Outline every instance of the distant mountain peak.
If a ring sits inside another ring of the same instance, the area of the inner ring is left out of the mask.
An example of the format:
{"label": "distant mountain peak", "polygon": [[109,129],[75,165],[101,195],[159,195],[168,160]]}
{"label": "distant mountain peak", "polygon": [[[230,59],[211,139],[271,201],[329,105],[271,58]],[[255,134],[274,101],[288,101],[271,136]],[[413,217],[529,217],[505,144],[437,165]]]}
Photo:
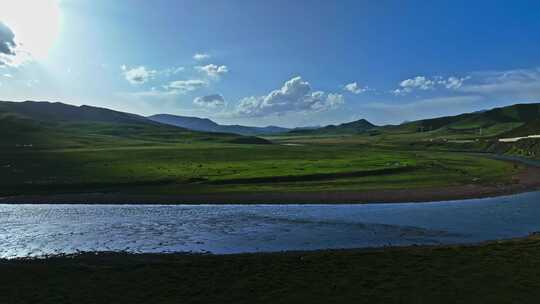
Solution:
{"label": "distant mountain peak", "polygon": [[249,136],[274,134],[287,132],[290,129],[274,126],[260,127],[256,127],[237,125],[221,125],[207,118],[203,118],[168,114],[159,114],[150,116],[149,115],[148,119],[158,122],[197,131],[211,132],[230,133]]}
{"label": "distant mountain peak", "polygon": [[377,127],[366,119],[360,119],[358,120],[347,123],[342,124],[339,126],[352,125],[364,127],[370,128]]}
{"label": "distant mountain peak", "polygon": [[377,126],[365,119],[360,119],[355,121],[354,121],[337,125],[329,125],[324,127],[313,129],[306,129],[298,128],[292,131],[292,133],[305,134],[351,134],[362,133],[368,131],[377,127]]}

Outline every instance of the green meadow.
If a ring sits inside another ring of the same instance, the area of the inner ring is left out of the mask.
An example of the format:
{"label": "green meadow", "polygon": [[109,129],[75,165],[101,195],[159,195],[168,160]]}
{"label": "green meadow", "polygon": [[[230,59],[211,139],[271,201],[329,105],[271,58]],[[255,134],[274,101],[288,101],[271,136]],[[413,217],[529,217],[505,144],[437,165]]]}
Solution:
{"label": "green meadow", "polygon": [[513,183],[513,176],[523,168],[513,163],[491,159],[471,152],[493,152],[529,156],[535,156],[539,147],[536,141],[508,145],[496,144],[488,137],[522,125],[516,121],[534,121],[539,105],[518,105],[477,114],[468,114],[406,123],[398,126],[377,127],[364,120],[315,130],[304,130],[261,138],[222,133],[205,133],[153,122],[141,116],[86,106],[77,107],[59,103],[33,102],[0,102],[0,196],[106,193],[134,195],[186,195],[215,194],[335,192],[401,189],[422,189],[466,185],[495,185]]}
{"label": "green meadow", "polygon": [[0,192],[3,196],[84,192],[117,192],[129,194],[186,194],[267,191],[354,191],[359,190],[416,188],[440,186],[507,182],[520,168],[510,163],[462,153],[434,151],[419,151],[346,143],[312,143],[299,145],[269,144],[238,144],[195,141],[189,143],[144,143],[134,142],[122,144],[54,149],[37,149],[33,147],[18,147],[0,151]]}

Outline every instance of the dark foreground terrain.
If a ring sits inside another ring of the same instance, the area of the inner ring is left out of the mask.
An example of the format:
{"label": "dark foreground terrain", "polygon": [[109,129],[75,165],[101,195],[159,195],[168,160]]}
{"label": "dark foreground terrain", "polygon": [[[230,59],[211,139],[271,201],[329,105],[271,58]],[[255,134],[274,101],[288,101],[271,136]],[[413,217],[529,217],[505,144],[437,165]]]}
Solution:
{"label": "dark foreground terrain", "polygon": [[532,236],[525,239],[496,242],[474,246],[416,247],[384,249],[229,255],[224,256],[206,255],[136,255],[104,253],[34,260],[0,261],[0,303],[538,303],[540,296],[540,236]]}

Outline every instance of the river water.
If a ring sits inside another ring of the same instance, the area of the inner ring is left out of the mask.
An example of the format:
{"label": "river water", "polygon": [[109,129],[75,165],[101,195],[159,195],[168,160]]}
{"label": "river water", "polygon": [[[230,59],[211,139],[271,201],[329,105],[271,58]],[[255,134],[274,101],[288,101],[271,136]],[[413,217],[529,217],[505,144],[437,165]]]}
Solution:
{"label": "river water", "polygon": [[28,257],[87,251],[170,252],[209,252],[219,254],[295,250],[304,250],[412,245],[427,245],[468,243],[525,236],[540,230],[540,191],[494,198],[425,203],[328,205],[59,205],[34,205],[12,204],[0,205],[0,258]]}

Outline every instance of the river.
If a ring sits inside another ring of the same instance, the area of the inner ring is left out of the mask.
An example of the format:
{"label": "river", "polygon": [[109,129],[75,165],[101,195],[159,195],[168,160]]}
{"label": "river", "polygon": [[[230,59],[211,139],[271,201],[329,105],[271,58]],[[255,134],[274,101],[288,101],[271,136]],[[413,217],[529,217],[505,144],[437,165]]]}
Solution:
{"label": "river", "polygon": [[540,230],[540,192],[530,192],[503,197],[426,203],[326,205],[54,205],[36,205],[10,204],[0,205],[0,258],[35,257],[54,254],[75,253],[81,251],[123,251],[140,253],[187,252],[208,252],[220,254],[293,250],[305,250],[391,246],[469,243],[525,236]]}

